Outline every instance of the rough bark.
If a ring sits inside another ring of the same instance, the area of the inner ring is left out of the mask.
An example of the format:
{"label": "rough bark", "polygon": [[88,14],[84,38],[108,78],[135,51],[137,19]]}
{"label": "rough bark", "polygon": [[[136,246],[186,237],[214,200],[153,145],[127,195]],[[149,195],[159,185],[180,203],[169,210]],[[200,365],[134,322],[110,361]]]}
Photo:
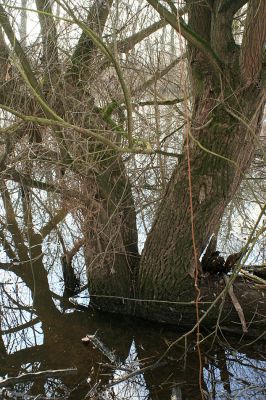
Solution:
{"label": "rough bark", "polygon": [[[256,74],[246,77],[241,73],[244,69],[238,46],[234,42],[232,31],[233,7],[219,8],[219,2],[215,2],[211,8],[188,1],[191,8],[189,15],[189,25],[175,28],[187,37],[194,35],[188,47],[191,69],[191,79],[194,97],[193,112],[186,142],[184,148],[184,154],[173,173],[155,217],[142,254],[137,287],[138,298],[152,300],[156,302],[134,304],[134,312],[146,318],[172,323],[179,321],[184,328],[196,323],[194,306],[173,306],[173,310],[163,303],[159,305],[156,301],[191,301],[195,298],[194,280],[193,276],[200,254],[210,235],[218,230],[220,222],[226,207],[233,197],[252,160],[255,147],[255,138],[260,131],[265,98],[265,83],[261,74],[262,62],[262,48],[256,56]],[[247,288],[243,282],[237,285],[236,292],[243,298],[243,290],[249,304],[255,302],[265,306],[262,294],[255,290]],[[230,302],[224,303],[222,315],[224,324],[239,321]],[[122,304],[118,301],[107,305],[108,310],[123,312],[132,312],[131,301]],[[207,281],[201,281],[201,295],[212,300],[216,289]],[[168,21],[173,27],[177,21],[155,1],[149,1]],[[192,191],[194,239],[192,237],[190,200],[188,174],[190,173],[192,182]],[[205,320],[205,325],[214,326],[217,319],[217,307]],[[244,312],[248,313],[248,320],[252,319],[257,309],[244,303]],[[223,72],[217,76],[216,59],[223,62]],[[196,260],[193,248],[193,239],[197,250]],[[257,85],[258,75],[262,81],[262,85]],[[212,51],[216,56],[211,64]],[[263,28],[259,35],[265,36]],[[264,6],[259,10],[264,14]],[[251,1],[250,8],[255,5]],[[204,43],[210,44],[209,49]]]}
{"label": "rough bark", "polygon": [[[174,301],[160,300],[121,298],[113,299],[111,303],[108,297],[102,302],[105,296],[95,299],[92,295],[92,302],[100,300],[106,310],[118,314],[133,315],[150,321],[154,321],[175,326],[181,331],[187,331],[194,329],[197,322],[195,297],[194,291],[189,288],[183,288],[182,296],[176,297]],[[200,329],[206,332],[223,331],[238,335],[243,334],[241,322],[237,313],[228,294],[223,295],[217,300],[218,296],[225,287],[224,281],[222,277],[216,277],[210,276],[201,279],[199,285],[201,292],[201,299],[198,304],[200,317],[204,317],[200,324]],[[233,286],[235,294],[243,311],[248,328],[247,336],[261,337],[265,339],[265,290],[256,288],[256,285],[252,284],[242,277],[238,277]],[[216,303],[205,316],[206,312],[213,302]],[[108,300],[109,307],[105,306]]]}
{"label": "rough bark", "polygon": [[[188,166],[189,164],[192,183],[193,220],[195,232],[195,241],[198,258],[202,248],[212,233],[216,232],[225,208],[232,198],[252,160],[255,147],[254,137],[259,135],[265,98],[265,81],[261,88],[256,85],[256,81],[246,82],[246,89],[242,87],[243,82],[239,78],[241,66],[238,57],[238,65],[230,63],[235,57],[235,52],[228,45],[232,40],[232,36],[219,34],[213,27],[220,19],[219,28],[226,15],[218,16],[216,9],[211,14],[208,8],[201,5],[196,6],[192,5],[189,22],[192,29],[210,43],[224,62],[224,72],[218,82],[215,72],[208,62],[206,55],[194,45],[189,46],[191,61],[191,73],[194,92],[194,108],[191,120],[193,121],[184,151],[184,158],[174,171],[158,211],[142,255],[139,281],[140,289],[139,293],[143,298],[174,299],[181,294],[186,286],[192,288],[193,282],[189,277],[193,275],[197,261],[194,256],[192,242],[191,217],[188,176]],[[229,111],[234,109],[239,118],[233,116]],[[258,74],[261,68],[257,67]]]}
{"label": "rough bark", "polygon": [[95,181],[90,183],[90,191],[95,190],[92,201],[84,211],[85,221],[84,232],[87,239],[85,249],[85,253],[90,292],[96,294],[101,294],[117,296],[123,296],[134,295],[134,281],[137,273],[139,262],[139,257],[137,243],[137,233],[135,209],[129,180],[126,176],[125,168],[121,159],[115,157],[109,161],[104,163],[104,167],[102,171],[97,177]]}

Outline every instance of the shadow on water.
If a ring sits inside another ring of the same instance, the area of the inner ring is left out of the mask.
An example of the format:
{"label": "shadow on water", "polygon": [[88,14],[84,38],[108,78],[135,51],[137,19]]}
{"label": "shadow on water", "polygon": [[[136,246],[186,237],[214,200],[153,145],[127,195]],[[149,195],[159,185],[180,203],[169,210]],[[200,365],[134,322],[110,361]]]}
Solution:
{"label": "shadow on water", "polygon": [[[10,328],[2,330],[0,346],[0,355],[1,359],[0,374],[2,378],[18,376],[23,373],[73,368],[77,369],[74,374],[36,378],[1,389],[2,399],[47,399],[131,399],[138,400],[142,399],[194,400],[201,399],[199,384],[199,358],[193,338],[180,341],[157,365],[156,363],[169,346],[179,335],[175,332],[159,326],[125,318],[92,312],[84,312],[52,313],[48,310],[46,314],[42,312],[42,319],[35,315],[23,325],[16,326],[16,321],[10,321]],[[266,367],[265,351],[256,343],[254,347],[243,342],[230,344],[224,339],[213,342],[209,340],[203,341],[201,345],[202,373],[202,387],[207,399],[265,399]],[[85,344],[81,339],[87,335],[91,335]],[[126,379],[127,374],[132,377]]]}

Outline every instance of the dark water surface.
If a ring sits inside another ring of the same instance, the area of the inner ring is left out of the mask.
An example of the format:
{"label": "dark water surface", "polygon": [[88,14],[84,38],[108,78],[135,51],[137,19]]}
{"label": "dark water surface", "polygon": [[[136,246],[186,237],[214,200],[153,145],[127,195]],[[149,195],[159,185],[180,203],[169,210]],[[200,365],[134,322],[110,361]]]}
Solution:
{"label": "dark water surface", "polygon": [[[28,321],[18,323],[14,320],[10,322],[10,328],[2,330],[0,345],[0,374],[1,378],[18,376],[20,374],[40,371],[76,368],[76,372],[68,375],[64,374],[26,381],[0,390],[1,399],[82,399],[139,399],[196,400],[202,398],[199,383],[200,361],[193,337],[183,339],[172,348],[159,363],[155,364],[169,347],[169,345],[181,335],[173,329],[169,330],[159,325],[152,325],[136,320],[90,312],[76,311],[58,315],[42,313],[42,319],[35,315]],[[211,337],[201,342],[202,388],[207,399],[250,399],[261,400],[266,399],[266,354],[263,342],[259,340],[248,346],[248,342],[221,337],[215,341]],[[87,335],[96,335],[85,344],[80,340]],[[131,378],[123,380],[127,374],[131,374]],[[145,369],[139,374],[139,369]],[[8,311],[3,309],[2,313]]]}

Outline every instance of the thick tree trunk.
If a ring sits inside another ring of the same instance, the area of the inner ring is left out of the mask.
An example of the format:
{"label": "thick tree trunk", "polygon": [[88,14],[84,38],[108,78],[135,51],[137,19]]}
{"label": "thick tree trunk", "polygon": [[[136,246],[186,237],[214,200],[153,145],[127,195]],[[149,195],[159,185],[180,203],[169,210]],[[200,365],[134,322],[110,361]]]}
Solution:
{"label": "thick tree trunk", "polygon": [[[148,236],[142,256],[139,280],[140,292],[140,298],[175,299],[183,292],[185,287],[193,284],[191,279],[198,259],[211,234],[217,232],[226,207],[232,198],[251,162],[255,150],[254,136],[259,134],[263,108],[260,93],[252,94],[251,89],[241,95],[244,101],[239,100],[243,105],[241,109],[244,116],[251,122],[249,129],[227,112],[225,104],[219,104],[217,99],[211,99],[212,88],[209,88],[208,101],[203,97],[196,107],[192,118],[194,127],[189,138],[189,160],[186,148],[183,160],[176,166],[158,211],[151,231]],[[188,163],[189,161],[192,184],[192,192],[194,236],[197,252],[197,260],[195,260],[193,249],[192,227],[188,173]],[[206,124],[206,128],[196,128]]]}
{"label": "thick tree trunk", "polygon": [[[250,42],[244,34],[244,43],[250,49],[237,47],[232,34],[233,15],[241,5],[237,8],[229,4],[220,7],[220,2],[214,2],[211,7],[190,1],[189,26],[181,21],[178,25],[176,16],[172,17],[154,0],[148,1],[178,31],[182,33],[189,42],[188,50],[191,67],[191,83],[193,95],[193,112],[190,121],[188,115],[187,132],[183,156],[175,168],[155,217],[142,254],[136,289],[137,298],[145,302],[119,299],[101,305],[110,311],[131,313],[151,319],[171,323],[180,324],[184,327],[190,327],[196,322],[194,276],[196,268],[200,269],[199,260],[200,254],[212,233],[217,232],[226,207],[232,199],[253,159],[256,141],[260,131],[265,99],[265,77],[261,74],[262,68],[261,62],[252,63],[252,56],[261,58],[263,42],[265,38],[265,29],[261,27],[261,35],[257,35],[257,41],[251,49]],[[243,298],[243,290],[246,295],[247,320],[251,321],[256,311],[255,303],[265,308],[264,296],[255,289],[249,289],[242,281],[239,285],[238,297]],[[254,14],[260,28],[266,14],[265,4],[254,0],[249,3],[253,11],[248,13],[247,26],[255,25]],[[202,280],[199,285],[204,299],[213,301],[220,289],[212,282]],[[99,291],[128,297],[132,297],[132,292],[119,289],[122,281],[114,279],[109,289],[107,280],[104,289]],[[225,324],[240,323],[235,311],[231,315],[232,303],[225,301],[221,315]],[[203,322],[210,327],[215,326],[217,319],[217,305]],[[251,62],[252,77],[246,71],[247,62]],[[103,270],[103,278],[110,278],[110,260],[107,274]],[[123,281],[127,282],[127,274],[117,273]],[[201,311],[205,312],[205,304],[200,304]],[[127,181],[120,180],[122,185]],[[92,283],[95,277],[91,274]],[[92,297],[96,294],[93,290]]]}
{"label": "thick tree trunk", "polygon": [[[126,176],[125,169],[120,158],[113,157],[108,163],[104,162],[106,167],[103,171],[89,187],[91,193],[94,186],[96,192],[92,195],[88,193],[88,198],[93,197],[85,211],[85,221],[84,228],[87,239],[85,249],[85,253],[90,293],[99,295],[120,296],[134,296],[134,283],[139,265],[139,256],[137,244],[137,233],[135,209],[129,180]],[[102,306],[104,302],[102,298],[101,302]]]}
{"label": "thick tree trunk", "polygon": [[[139,297],[154,299],[171,299],[184,298],[184,291],[189,292],[193,286],[193,277],[200,254],[211,234],[217,232],[222,216],[238,187],[253,158],[256,141],[260,131],[265,99],[265,77],[261,73],[262,63],[256,61],[252,67],[253,75],[252,80],[243,76],[244,64],[253,62],[245,56],[248,48],[243,48],[241,53],[234,41],[232,33],[232,24],[235,8],[231,5],[221,8],[218,2],[211,8],[187,0],[190,6],[189,19],[189,27],[194,30],[194,36],[189,42],[188,48],[193,96],[193,111],[191,119],[192,123],[188,127],[183,160],[176,166],[158,211],[151,231],[146,242],[141,261],[139,280]],[[246,22],[248,29],[257,22],[261,27],[265,21],[266,7],[256,0],[250,2],[250,10]],[[262,28],[253,47],[255,52],[254,57],[261,59],[262,47],[265,37],[265,28]],[[210,62],[210,49],[216,51],[215,68]],[[204,48],[197,41],[198,34],[205,43]],[[180,31],[180,26],[175,26],[176,22],[168,17],[170,23]],[[244,34],[244,44],[248,47],[250,43]],[[253,18],[257,10],[257,19]],[[191,179],[191,188],[188,180]]]}
{"label": "thick tree trunk", "polygon": [[[122,297],[110,300],[107,295],[108,305],[102,302],[103,307],[106,311],[121,314],[130,315],[143,318],[148,320],[175,326],[181,331],[187,331],[194,327],[197,322],[196,306],[195,299],[195,293],[193,289],[183,289],[182,297],[176,297],[175,301],[135,299]],[[225,287],[225,283],[222,277],[221,278],[211,276],[206,278],[202,278],[199,283],[201,294],[201,299],[198,304],[200,318],[204,317],[200,324],[200,329],[203,331],[214,332],[214,330],[227,332],[238,335],[243,334],[243,330],[239,316],[228,293],[216,299]],[[265,340],[265,312],[266,306],[265,291],[258,288],[242,277],[238,277],[235,281],[233,286],[235,295],[243,311],[244,316],[248,329],[246,335],[257,337],[262,334]],[[205,314],[214,301],[214,306]],[[181,289],[177,286],[177,291],[181,293]],[[92,294],[93,303],[95,299]]]}

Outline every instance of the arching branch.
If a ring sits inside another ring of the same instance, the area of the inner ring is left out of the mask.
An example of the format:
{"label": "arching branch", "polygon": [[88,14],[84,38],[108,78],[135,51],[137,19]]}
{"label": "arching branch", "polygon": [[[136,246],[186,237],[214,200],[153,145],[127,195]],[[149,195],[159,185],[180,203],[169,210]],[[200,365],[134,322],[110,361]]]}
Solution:
{"label": "arching branch", "polygon": [[41,230],[41,232],[40,232],[43,239],[48,235],[49,235],[52,230],[56,228],[59,223],[65,218],[68,213],[68,210],[64,208],[60,210],[51,218],[51,219]]}
{"label": "arching branch", "polygon": [[165,18],[168,23],[178,32],[191,44],[199,50],[205,55],[213,69],[218,74],[222,72],[222,62],[217,55],[205,40],[195,32],[191,29],[189,25],[185,23],[183,19],[179,15],[179,17],[170,12],[163,6],[162,6],[158,0],[147,0],[150,5],[160,14],[162,18]]}

